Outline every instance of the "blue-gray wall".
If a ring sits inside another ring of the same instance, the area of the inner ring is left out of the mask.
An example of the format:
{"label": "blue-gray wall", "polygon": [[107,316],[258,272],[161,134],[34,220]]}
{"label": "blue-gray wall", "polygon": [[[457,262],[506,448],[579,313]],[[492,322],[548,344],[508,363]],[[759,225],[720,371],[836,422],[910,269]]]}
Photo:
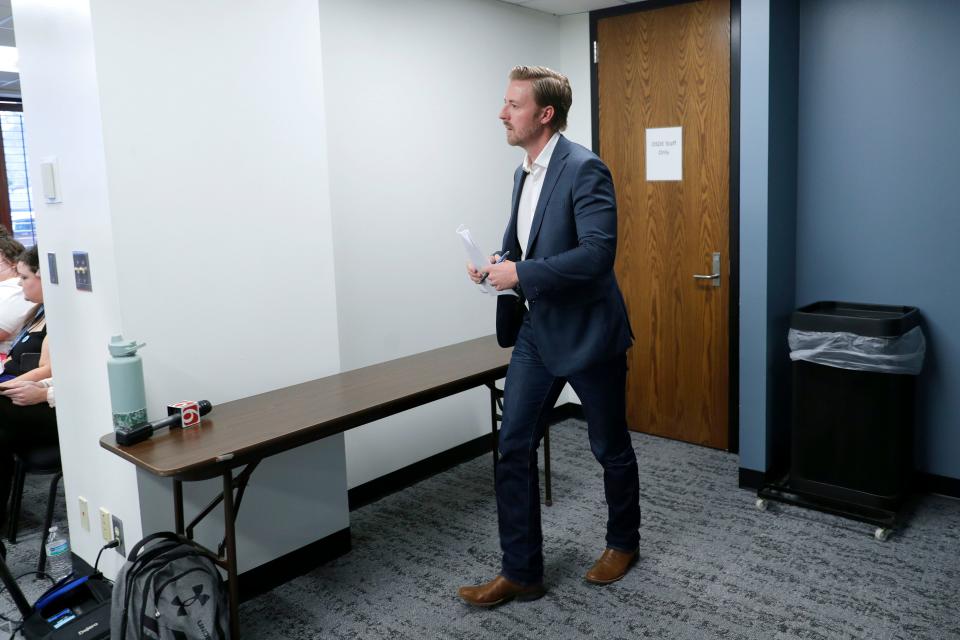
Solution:
{"label": "blue-gray wall", "polygon": [[741,4],[740,178],[740,302],[739,407],[740,467],[756,471],[767,471],[786,463],[777,453],[785,453],[789,433],[790,385],[790,364],[786,339],[790,314],[795,305],[797,114],[797,5],[795,0],[743,0]]}
{"label": "blue-gray wall", "polygon": [[770,16],[769,0],[742,0],[740,10],[741,73],[740,78],[740,233],[739,368],[739,430],[740,468],[764,472],[767,468],[767,367],[768,321],[767,306],[768,236],[769,102],[770,81],[769,66]]}
{"label": "blue-gray wall", "polygon": [[956,0],[801,0],[799,7],[799,119],[796,275],[796,301],[798,306],[822,299],[919,306],[924,316],[928,347],[926,369],[919,381],[917,464],[921,471],[960,479],[960,188],[960,6]]}

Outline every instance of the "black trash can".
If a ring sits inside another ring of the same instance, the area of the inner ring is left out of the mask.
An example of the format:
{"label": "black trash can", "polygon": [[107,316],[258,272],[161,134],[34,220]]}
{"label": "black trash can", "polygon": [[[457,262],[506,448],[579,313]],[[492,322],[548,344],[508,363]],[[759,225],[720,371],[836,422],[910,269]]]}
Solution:
{"label": "black trash can", "polygon": [[896,513],[910,488],[913,469],[913,431],[916,375],[922,365],[925,347],[917,308],[834,302],[820,302],[798,309],[791,317],[790,341],[793,364],[793,390],[790,487],[801,494]]}

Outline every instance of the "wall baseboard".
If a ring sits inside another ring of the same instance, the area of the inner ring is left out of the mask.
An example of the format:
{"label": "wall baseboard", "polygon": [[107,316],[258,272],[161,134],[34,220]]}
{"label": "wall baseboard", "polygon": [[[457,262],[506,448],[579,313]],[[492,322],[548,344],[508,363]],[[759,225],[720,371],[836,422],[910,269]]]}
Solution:
{"label": "wall baseboard", "polygon": [[[287,582],[351,551],[351,533],[348,527],[239,575],[241,602],[253,598]],[[405,480],[405,487],[479,455],[489,453],[489,435],[481,437],[376,480],[350,491],[350,510],[375,501],[403,488],[385,480],[397,474]],[[935,493],[960,499],[960,479],[931,474],[917,473],[916,490],[925,493]],[[739,488],[757,490],[763,485],[765,473],[739,467]],[[582,417],[582,407],[568,403],[557,408],[550,418],[551,424],[573,417]],[[78,575],[93,575],[93,567],[74,554],[74,567]],[[355,506],[354,502],[362,499],[368,501]],[[365,493],[353,493],[362,488]]]}
{"label": "wall baseboard", "polygon": [[[484,454],[489,454],[492,449],[492,434],[486,434],[479,437],[393,472],[352,488],[348,492],[349,509],[353,511],[421,481]],[[570,418],[584,418],[581,405],[569,402],[554,408],[547,420],[551,425]]]}
{"label": "wall baseboard", "polygon": [[[348,527],[241,574],[239,578],[240,600],[245,601],[267,592],[336,558],[346,554],[351,550],[351,531]],[[88,576],[94,574],[94,568],[76,554],[72,554],[74,570],[77,576]]]}
{"label": "wall baseboard", "polygon": [[349,511],[368,505],[396,492],[411,486],[423,480],[491,451],[492,445],[492,435],[487,434],[457,446],[348,490]]}
{"label": "wall baseboard", "polygon": [[[352,547],[349,527],[241,574],[239,580],[241,602],[255,597],[310,571],[333,559],[348,553]],[[348,495],[349,507],[351,511],[374,502],[384,497],[481,455],[490,453],[492,445],[492,436],[487,434],[349,490]],[[573,403],[566,403],[554,409],[548,420],[551,425],[570,418],[583,418],[582,407]]]}
{"label": "wall baseboard", "polygon": [[[255,597],[310,571],[333,559],[349,552],[352,547],[349,527],[242,574],[239,578],[241,602]],[[384,497],[481,455],[490,453],[492,445],[492,436],[487,434],[349,490],[348,495],[349,507],[351,511],[374,502]],[[582,407],[573,403],[566,403],[554,409],[548,420],[551,425],[570,418],[583,418]]]}
{"label": "wall baseboard", "polygon": [[245,601],[269,591],[332,560],[349,552],[351,548],[351,529],[347,527],[312,543],[240,574],[239,579],[240,600]]}
{"label": "wall baseboard", "polygon": [[[240,600],[245,601],[267,592],[336,558],[346,554],[351,550],[351,533],[348,527],[239,575]],[[349,490],[348,494],[349,506],[351,511],[371,503],[427,478],[484,454],[489,454],[492,446],[491,435],[487,434]],[[551,425],[570,418],[583,419],[582,407],[574,403],[566,403],[555,408],[547,420]],[[80,557],[73,554],[74,567],[79,575],[93,575],[93,568]]]}
{"label": "wall baseboard", "polygon": [[915,487],[917,491],[925,493],[934,493],[954,498],[960,499],[960,479],[939,475],[923,473],[917,473],[915,479]]}
{"label": "wall baseboard", "polygon": [[764,472],[743,468],[739,468],[738,477],[738,486],[742,489],[759,490],[762,486],[764,482],[765,474]]}
{"label": "wall baseboard", "polygon": [[[241,601],[251,599],[351,551],[351,533],[348,527],[239,575]],[[349,510],[354,510],[481,455],[489,454],[491,447],[491,436],[487,434],[382,477],[349,490]],[[916,490],[922,493],[935,493],[960,499],[960,479],[919,472],[916,476]],[[752,469],[738,468],[738,485],[741,489],[758,490],[764,484],[766,473]],[[572,403],[566,403],[554,409],[548,420],[551,425],[570,418],[583,418],[582,406]],[[80,575],[93,574],[93,568],[74,554],[74,566]]]}

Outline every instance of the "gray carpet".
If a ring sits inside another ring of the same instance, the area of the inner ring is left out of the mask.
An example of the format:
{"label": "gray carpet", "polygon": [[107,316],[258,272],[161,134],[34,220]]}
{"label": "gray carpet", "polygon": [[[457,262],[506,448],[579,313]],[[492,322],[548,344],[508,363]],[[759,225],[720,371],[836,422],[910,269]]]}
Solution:
{"label": "gray carpet", "polygon": [[510,603],[490,611],[465,607],[455,595],[458,586],[491,578],[500,566],[490,456],[483,456],[351,513],[353,552],[243,605],[240,619],[246,639],[372,638],[421,640],[439,638],[503,638],[540,640],[557,638],[768,639],[793,638],[960,639],[960,501],[936,496],[923,497],[914,507],[908,525],[884,543],[874,540],[870,526],[780,504],[763,513],[754,508],[754,494],[736,488],[737,456],[643,435],[633,435],[640,462],[643,518],[640,562],[623,581],[606,587],[589,586],[581,577],[602,549],[605,518],[600,468],[590,455],[584,423],[573,419],[552,428],[554,507],[543,509],[548,595],[533,603]]}
{"label": "gray carpet", "polygon": [[[384,639],[486,638],[547,639],[563,638],[754,639],[960,639],[960,501],[936,496],[923,497],[913,506],[906,526],[885,543],[875,541],[870,526],[780,504],[763,513],[755,509],[753,493],[736,488],[737,456],[634,433],[640,463],[643,518],[640,562],[623,581],[606,587],[589,586],[581,577],[602,548],[605,517],[600,470],[590,454],[584,424],[573,419],[552,428],[555,506],[543,509],[548,595],[533,603],[511,603],[493,610],[468,609],[455,595],[458,586],[491,578],[500,565],[490,455],[480,457],[350,514],[354,551],[241,606],[241,625],[246,640],[339,638]],[[35,563],[46,485],[44,478],[30,478],[25,498],[24,535],[18,545],[8,547],[11,570],[18,575]],[[45,584],[26,577],[20,581],[29,594],[39,594]],[[12,611],[7,596],[0,598],[0,613]],[[61,497],[58,520],[65,524]]]}

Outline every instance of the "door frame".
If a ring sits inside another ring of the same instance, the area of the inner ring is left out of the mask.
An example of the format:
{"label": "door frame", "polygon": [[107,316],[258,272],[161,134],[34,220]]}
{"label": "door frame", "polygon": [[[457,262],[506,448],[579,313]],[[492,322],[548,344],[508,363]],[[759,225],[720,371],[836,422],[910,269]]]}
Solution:
{"label": "door frame", "polygon": [[[730,0],[730,41],[729,186],[729,239],[730,273],[727,279],[729,343],[728,366],[728,452],[739,453],[739,303],[740,263],[739,259],[740,237],[739,231],[740,209],[740,76],[741,69],[740,48],[740,15],[741,0]],[[695,2],[700,0],[649,0],[589,12],[589,57],[591,94],[591,119],[593,152],[599,155],[600,147],[599,134],[599,82],[597,66],[593,61],[594,44],[597,40],[597,24],[601,19]]]}

